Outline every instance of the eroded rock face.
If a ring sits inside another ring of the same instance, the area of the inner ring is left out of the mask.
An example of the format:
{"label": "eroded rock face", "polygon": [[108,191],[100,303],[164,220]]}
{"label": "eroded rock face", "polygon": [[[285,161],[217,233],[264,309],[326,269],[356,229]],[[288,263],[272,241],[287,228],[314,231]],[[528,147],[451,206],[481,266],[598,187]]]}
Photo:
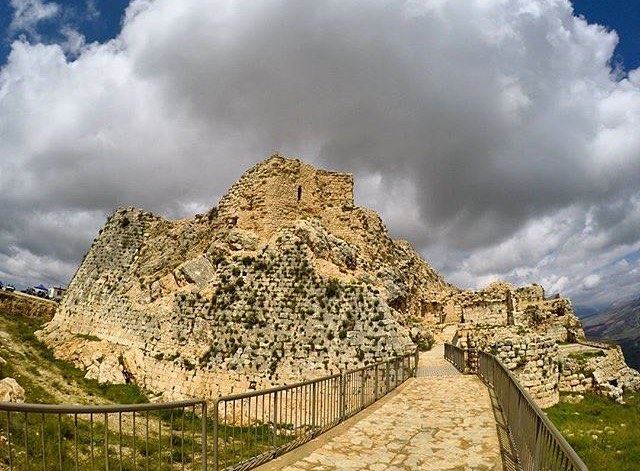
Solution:
{"label": "eroded rock face", "polygon": [[15,379],[11,378],[3,378],[0,382],[0,402],[15,402],[20,403],[24,402],[25,398],[25,390],[19,385]]}

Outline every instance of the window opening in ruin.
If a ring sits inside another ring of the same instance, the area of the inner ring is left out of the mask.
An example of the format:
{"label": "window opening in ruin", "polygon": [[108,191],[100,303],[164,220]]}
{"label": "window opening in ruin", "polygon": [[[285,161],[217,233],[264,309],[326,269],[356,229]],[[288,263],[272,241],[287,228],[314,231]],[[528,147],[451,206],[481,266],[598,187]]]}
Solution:
{"label": "window opening in ruin", "polygon": [[302,186],[298,186],[297,191],[297,200],[300,201],[302,196]]}

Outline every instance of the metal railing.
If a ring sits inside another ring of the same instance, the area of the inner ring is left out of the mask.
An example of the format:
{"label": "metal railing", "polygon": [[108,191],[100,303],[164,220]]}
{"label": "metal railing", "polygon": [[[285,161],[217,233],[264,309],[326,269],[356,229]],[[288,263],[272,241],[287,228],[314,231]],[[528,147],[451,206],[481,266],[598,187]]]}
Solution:
{"label": "metal railing", "polygon": [[310,440],[364,409],[417,373],[417,355],[410,354],[343,373],[267,390],[225,396],[217,399],[211,409],[214,422],[212,459],[213,470],[225,469],[246,470],[256,467]]}
{"label": "metal railing", "polygon": [[349,371],[295,384],[258,391],[219,397],[210,407],[204,400],[191,400],[157,404],[86,406],[0,403],[0,470],[60,470],[196,470],[221,469],[248,470],[268,461],[310,440],[367,407],[417,373],[417,355],[412,354]]}
{"label": "metal railing", "polygon": [[94,470],[150,469],[157,470],[186,469],[191,470],[204,469],[206,450],[206,428],[207,404],[199,399],[159,404],[146,404],[89,406],[0,403],[0,469],[19,470]]}
{"label": "metal railing", "polygon": [[495,392],[496,398],[501,407],[518,455],[519,461],[524,471],[588,471],[587,467],[551,421],[507,368],[494,356],[485,352],[479,352],[479,363],[478,374]]}
{"label": "metal railing", "polygon": [[459,347],[453,345],[449,343],[445,343],[445,359],[454,365],[460,372],[465,373],[468,371],[466,358],[466,354],[465,350]]}
{"label": "metal railing", "polygon": [[[589,471],[586,466],[566,440],[509,370],[493,355],[480,351],[479,356],[478,375],[494,392],[497,402],[501,407],[522,471]],[[460,364],[460,352],[464,353],[464,349],[445,343],[445,358],[455,365],[459,371],[464,372],[467,368],[464,363]]]}

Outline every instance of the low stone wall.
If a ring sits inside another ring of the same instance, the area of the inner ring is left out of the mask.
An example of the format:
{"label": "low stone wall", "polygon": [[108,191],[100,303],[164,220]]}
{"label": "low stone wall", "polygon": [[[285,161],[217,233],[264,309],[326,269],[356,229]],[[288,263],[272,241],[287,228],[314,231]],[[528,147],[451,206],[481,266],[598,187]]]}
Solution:
{"label": "low stone wall", "polygon": [[484,351],[494,354],[514,375],[520,383],[536,401],[540,407],[549,407],[559,402],[559,391],[558,346],[554,338],[528,333],[523,333],[514,327],[504,327],[502,328],[472,329],[460,329],[456,335],[454,343],[467,351],[467,365],[469,373],[476,373],[478,366],[478,351]]}
{"label": "low stone wall", "polygon": [[44,320],[49,320],[53,318],[58,305],[56,302],[20,293],[0,291],[0,312],[11,315],[19,315],[31,318],[40,318]]}
{"label": "low stone wall", "polygon": [[582,393],[593,390],[593,380],[592,376],[588,376],[581,370],[575,370],[568,368],[563,368],[560,373],[559,382],[559,388],[561,392]]}
{"label": "low stone wall", "polygon": [[591,391],[607,396],[619,402],[623,402],[624,391],[636,391],[640,389],[640,373],[627,366],[620,347],[616,345],[609,345],[601,343],[584,343],[561,347],[559,360],[560,368],[560,392],[581,393]]}
{"label": "low stone wall", "polygon": [[517,378],[541,407],[549,407],[559,402],[558,367],[557,361],[558,353],[558,347],[554,339],[538,337],[540,338],[516,339],[508,339],[497,342],[493,347],[497,358],[503,362],[507,368],[511,370]]}

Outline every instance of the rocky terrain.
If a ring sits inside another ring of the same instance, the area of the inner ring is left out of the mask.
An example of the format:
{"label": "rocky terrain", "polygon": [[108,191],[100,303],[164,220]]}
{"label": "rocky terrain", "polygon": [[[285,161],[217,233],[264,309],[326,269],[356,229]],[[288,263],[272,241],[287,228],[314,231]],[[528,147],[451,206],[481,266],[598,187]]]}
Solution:
{"label": "rocky terrain", "polygon": [[[377,213],[354,205],[352,176],[318,169],[297,160],[275,155],[246,172],[213,209],[191,219],[170,221],[135,208],[120,209],[110,217],[81,264],[53,320],[38,335],[59,357],[75,363],[99,382],[134,383],[170,398],[193,396],[213,398],[220,394],[307,379],[426,348],[434,341],[453,341],[467,349],[471,360],[480,348],[499,355],[543,406],[557,402],[561,386],[574,390],[573,378],[604,370],[592,384],[578,384],[582,388],[620,396],[624,388],[637,387],[635,374],[623,364],[580,367],[580,372],[560,367],[559,345],[584,340],[583,329],[566,298],[547,299],[541,286],[516,287],[498,282],[480,291],[463,291],[449,284],[404,241],[392,240]],[[559,380],[570,372],[568,382]]]}

